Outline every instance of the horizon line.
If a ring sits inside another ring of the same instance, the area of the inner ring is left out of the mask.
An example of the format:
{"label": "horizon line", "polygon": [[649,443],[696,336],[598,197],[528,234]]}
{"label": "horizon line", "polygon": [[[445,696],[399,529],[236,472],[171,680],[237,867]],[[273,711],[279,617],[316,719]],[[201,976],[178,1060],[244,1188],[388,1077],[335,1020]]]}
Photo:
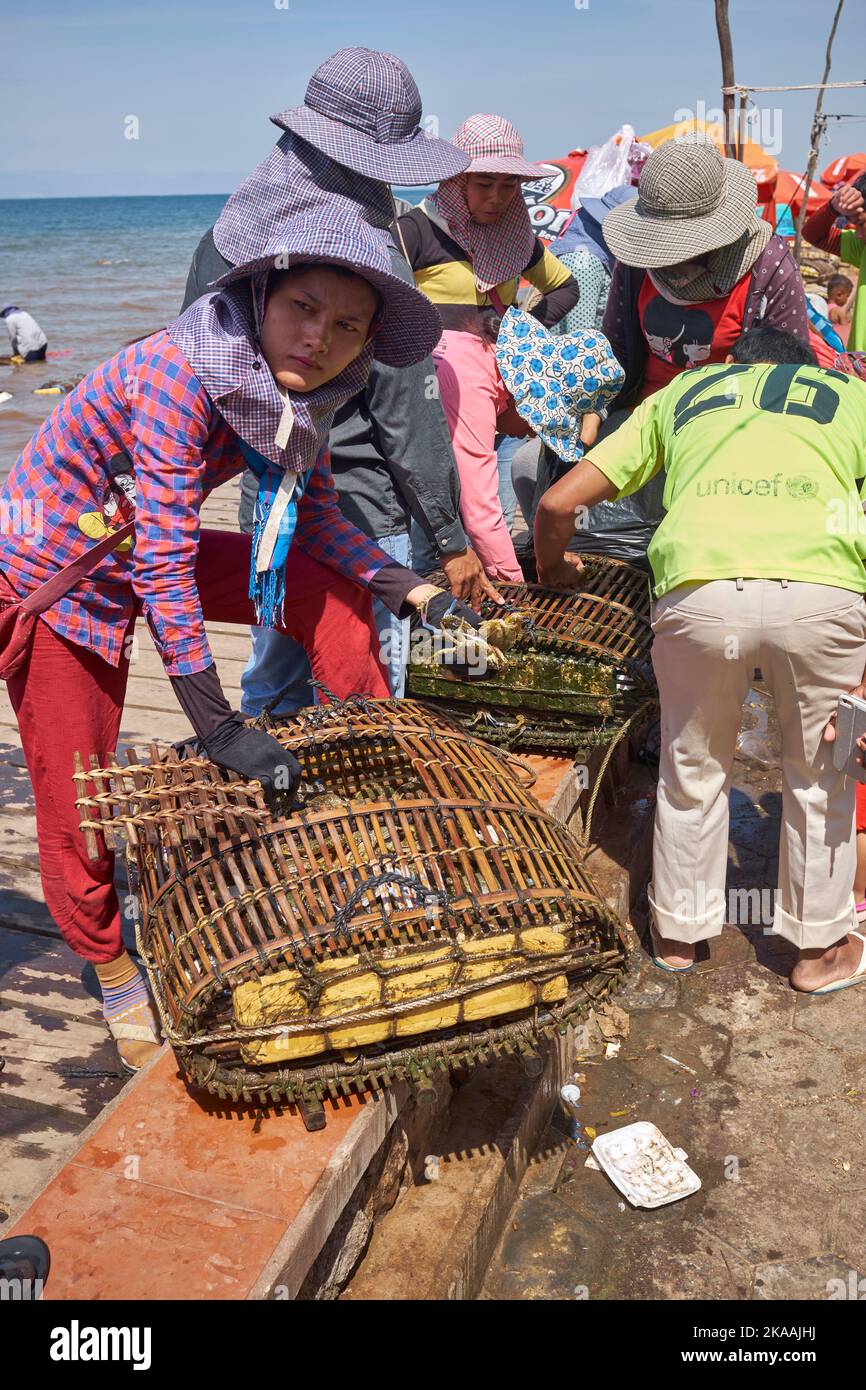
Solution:
{"label": "horizon line", "polygon": [[[175,192],[140,194],[25,194],[0,197],[0,203],[27,201],[65,201],[111,199],[116,198],[133,199],[138,198],[142,199],[167,197],[221,197],[228,198],[235,189],[202,192]],[[416,185],[407,185],[393,184],[391,188],[405,190],[416,188],[423,190],[435,186],[434,184]]]}

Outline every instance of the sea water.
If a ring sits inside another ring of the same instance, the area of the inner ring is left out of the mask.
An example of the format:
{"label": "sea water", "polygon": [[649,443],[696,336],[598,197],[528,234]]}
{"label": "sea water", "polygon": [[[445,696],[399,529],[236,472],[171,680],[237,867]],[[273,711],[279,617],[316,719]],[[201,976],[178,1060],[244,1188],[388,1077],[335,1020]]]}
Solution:
{"label": "sea water", "polygon": [[[167,325],[180,310],[192,255],[203,233],[213,224],[225,202],[225,194],[210,195],[0,200],[0,308],[12,303],[33,314],[49,339],[47,361],[20,367],[0,366],[0,392],[12,392],[12,399],[0,405],[0,478],[5,476],[26,441],[59,401],[57,395],[35,396],[32,391],[49,382],[80,378],[131,341]],[[414,203],[420,200],[424,189],[394,189],[396,195]],[[0,354],[8,354],[11,347],[4,327],[0,326]]]}

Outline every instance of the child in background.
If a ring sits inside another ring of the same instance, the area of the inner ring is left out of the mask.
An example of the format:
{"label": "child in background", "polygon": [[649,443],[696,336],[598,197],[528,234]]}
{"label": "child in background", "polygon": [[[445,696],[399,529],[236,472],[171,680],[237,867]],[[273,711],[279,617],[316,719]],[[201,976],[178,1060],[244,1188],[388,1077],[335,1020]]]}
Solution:
{"label": "child in background", "polygon": [[852,313],[850,303],[854,289],[854,282],[848,277],[840,272],[829,277],[827,284],[827,293],[828,315],[831,323],[845,325],[851,322]]}

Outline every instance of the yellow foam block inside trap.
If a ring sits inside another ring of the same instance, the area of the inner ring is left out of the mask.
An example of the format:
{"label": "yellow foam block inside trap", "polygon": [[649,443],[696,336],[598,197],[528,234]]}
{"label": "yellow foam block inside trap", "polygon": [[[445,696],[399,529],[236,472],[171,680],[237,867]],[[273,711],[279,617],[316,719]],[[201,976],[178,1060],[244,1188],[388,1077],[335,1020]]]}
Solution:
{"label": "yellow foam block inside trap", "polygon": [[[465,940],[395,950],[374,960],[354,953],[321,960],[304,975],[292,967],[237,986],[233,991],[234,1019],[241,1028],[309,1024],[300,1031],[264,1039],[249,1039],[242,1044],[242,1059],[249,1064],[289,1062],[331,1051],[346,1051],[397,1038],[409,1037],[512,1013],[543,1003],[554,1003],[566,998],[568,986],[565,973],[541,981],[518,978],[526,965],[567,951],[567,935],[549,926]],[[427,1001],[418,1008],[371,1019],[368,1015],[418,999]],[[514,974],[515,980],[477,988],[486,978]],[[431,1001],[430,995],[458,989],[461,997]],[[330,1027],[327,1020],[339,1018],[349,1021]]]}

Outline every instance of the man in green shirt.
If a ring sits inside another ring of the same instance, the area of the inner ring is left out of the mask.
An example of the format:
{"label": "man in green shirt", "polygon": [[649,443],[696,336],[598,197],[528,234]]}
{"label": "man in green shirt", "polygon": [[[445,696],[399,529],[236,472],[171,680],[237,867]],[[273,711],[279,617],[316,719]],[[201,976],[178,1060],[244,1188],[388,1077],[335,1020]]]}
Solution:
{"label": "man in green shirt", "polygon": [[576,523],[595,504],[631,493],[664,469],[664,517],[647,551],[653,577],[653,660],[661,697],[661,751],[650,901],[654,960],[668,970],[692,970],[695,942],[720,934],[725,920],[729,793],[743,701],[758,667],[774,698],[782,733],[783,813],[774,929],[799,947],[800,956],[790,976],[793,988],[812,993],[866,980],[866,938],[854,931],[854,782],[835,770],[832,757],[833,717],[839,693],[850,690],[866,699],[866,525],[861,498],[866,468],[866,384],[843,373],[817,367],[811,351],[787,332],[759,326],[740,338],[727,362],[689,370],[638,406],[629,419],[543,496],[536,519],[535,546],[540,582],[564,589],[580,587],[579,570],[564,557]]}

